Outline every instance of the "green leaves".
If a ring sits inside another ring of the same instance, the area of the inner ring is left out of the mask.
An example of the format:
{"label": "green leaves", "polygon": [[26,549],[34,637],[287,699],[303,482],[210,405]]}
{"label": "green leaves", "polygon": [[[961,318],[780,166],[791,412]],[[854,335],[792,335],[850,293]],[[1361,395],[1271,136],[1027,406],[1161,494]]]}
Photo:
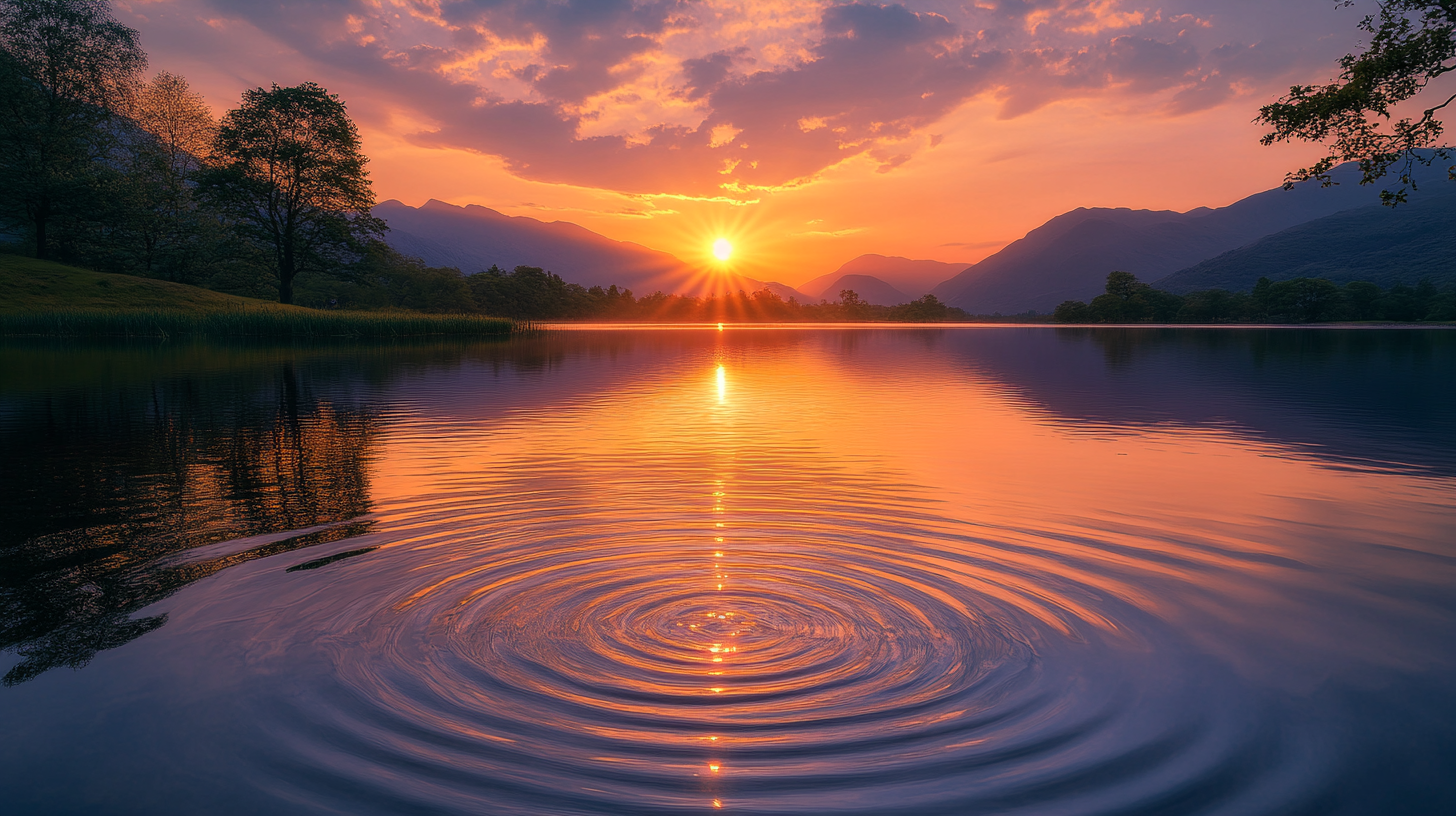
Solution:
{"label": "green leaves", "polygon": [[[1456,100],[1456,95],[1438,101],[1415,116],[1396,117],[1402,104],[1418,95],[1435,79],[1456,69],[1456,3],[1451,0],[1382,0],[1378,14],[1364,18],[1359,28],[1373,35],[1365,51],[1342,58],[1340,79],[1327,85],[1294,85],[1286,97],[1261,109],[1256,121],[1273,127],[1260,141],[1265,145],[1288,141],[1327,142],[1330,152],[1310,166],[1288,174],[1285,188],[1304,180],[1319,179],[1326,187],[1334,183],[1328,173],[1336,165],[1350,160],[1360,164],[1363,184],[1371,184],[1395,170],[1400,188],[1381,192],[1382,201],[1391,206],[1407,201],[1409,191],[1417,189],[1413,167],[1453,158],[1451,149],[1438,147],[1444,128],[1439,115]],[[1448,172],[1456,180],[1455,164]],[[1436,148],[1431,152],[1417,153],[1424,148]]]}
{"label": "green leaves", "polygon": [[128,109],[147,59],[137,43],[137,33],[113,19],[104,0],[0,0],[0,219],[25,228],[39,258],[49,256],[54,243],[64,245],[80,225],[92,220],[106,183],[116,175],[112,167],[124,147],[125,126],[117,114]]}
{"label": "green leaves", "polygon": [[198,174],[199,193],[207,203],[260,244],[270,249],[281,302],[291,302],[293,278],[302,271],[335,273],[360,257],[369,240],[383,235],[384,223],[368,214],[375,202],[356,128],[340,99],[311,82],[293,87],[248,90],[243,94],[241,107],[228,113],[219,125],[208,167]]}

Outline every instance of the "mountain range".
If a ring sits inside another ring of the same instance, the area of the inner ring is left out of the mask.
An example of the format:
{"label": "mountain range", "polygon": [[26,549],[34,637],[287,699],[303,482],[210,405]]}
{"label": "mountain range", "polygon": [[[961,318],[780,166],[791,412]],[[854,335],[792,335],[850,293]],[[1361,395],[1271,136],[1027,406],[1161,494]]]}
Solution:
{"label": "mountain range", "polygon": [[1066,299],[1089,301],[1102,291],[1108,272],[1120,269],[1177,294],[1212,287],[1247,292],[1258,278],[1324,277],[1339,282],[1367,280],[1386,286],[1429,278],[1438,284],[1456,283],[1456,181],[1448,180],[1444,166],[1416,167],[1418,188],[1408,202],[1392,209],[1378,204],[1380,185],[1361,186],[1357,166],[1336,167],[1332,187],[1313,182],[1265,191],[1220,208],[1203,207],[1185,212],[1082,207],[1055,217],[980,262],[968,265],[866,253],[799,287],[693,266],[670,254],[634,243],[610,239],[572,223],[511,216],[477,205],[462,207],[432,200],[417,209],[391,199],[373,208],[390,225],[387,240],[394,248],[434,266],[452,266],[471,274],[495,265],[508,270],[521,264],[544,268],[575,284],[625,287],[642,296],[656,291],[695,295],[769,288],[781,297],[810,302],[837,299],[841,290],[851,289],[867,302],[885,306],[908,302],[929,291],[946,303],[974,314],[1049,312]]}
{"label": "mountain range", "polygon": [[1456,191],[1410,201],[1393,209],[1377,204],[1348,210],[1300,224],[1204,261],[1154,282],[1158,288],[1177,293],[1216,288],[1246,292],[1263,275],[1276,280],[1298,277],[1325,278],[1340,284],[1358,280],[1372,282],[1386,288],[1398,283],[1412,284],[1426,278],[1438,285],[1456,284]]}
{"label": "mountain range", "polygon": [[590,287],[615,285],[633,290],[638,296],[659,292],[700,295],[711,292],[756,291],[766,286],[786,299],[791,296],[806,300],[805,295],[787,285],[695,267],[670,254],[630,242],[614,240],[572,223],[560,221],[544,222],[530,217],[508,216],[480,205],[458,206],[432,199],[416,209],[394,199],[377,204],[372,213],[388,222],[387,243],[405,255],[419,258],[429,265],[455,267],[470,275],[495,265],[507,271],[521,265],[539,267],[555,273],[568,282]]}
{"label": "mountain range", "polygon": [[[881,305],[896,305],[919,297],[967,268],[967,263],[949,263],[930,260],[914,260],[896,256],[864,254],[846,263],[833,272],[823,275],[797,287],[802,292],[812,298],[836,299],[841,289],[852,289],[867,301]],[[881,304],[857,286],[875,286],[880,296],[896,296],[903,299]],[[842,279],[852,275],[857,280],[847,282]],[[872,278],[874,283],[866,281],[861,278]],[[889,291],[878,288],[887,287]]]}
{"label": "mountain range", "polygon": [[[1365,212],[1358,219],[1327,223],[1330,229],[1360,227],[1340,237],[1343,248],[1361,245],[1370,230],[1403,230],[1392,225],[1412,219],[1425,201],[1451,193],[1456,184],[1446,179],[1445,167],[1417,167],[1418,192],[1412,193],[1410,202],[1394,209],[1378,205],[1380,186],[1359,186],[1359,169],[1345,164],[1333,172],[1334,187],[1311,182],[1261,192],[1219,209],[1201,208],[1185,212],[1100,208],[1080,208],[1056,217],[932,290],[942,301],[975,314],[1049,312],[1064,300],[1089,300],[1102,292],[1107,274],[1115,269],[1130,272],[1150,283],[1167,278],[1185,291],[1215,277],[1208,271],[1182,276],[1182,271],[1292,228],[1357,208]],[[1262,273],[1276,280],[1295,277],[1292,256],[1281,255],[1282,269],[1272,262],[1271,246],[1287,250],[1297,242],[1284,239],[1255,254],[1238,254],[1222,259],[1216,278],[1228,287],[1247,290]],[[1456,239],[1456,222],[1434,223],[1434,243]],[[1341,278],[1344,261],[1327,253],[1323,271]],[[1258,274],[1240,270],[1239,264],[1259,258]],[[1367,248],[1379,252],[1372,240]]]}

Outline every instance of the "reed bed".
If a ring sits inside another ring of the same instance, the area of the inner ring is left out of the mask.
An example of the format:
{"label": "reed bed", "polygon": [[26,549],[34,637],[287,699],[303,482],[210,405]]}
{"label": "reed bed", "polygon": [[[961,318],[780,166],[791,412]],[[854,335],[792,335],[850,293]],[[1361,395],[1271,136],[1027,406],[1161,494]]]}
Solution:
{"label": "reed bed", "polygon": [[458,336],[506,336],[518,330],[517,324],[509,319],[467,315],[445,315],[319,311],[281,308],[277,309],[242,309],[194,312],[159,310],[58,310],[0,313],[0,336],[111,337],[148,338],[191,337],[247,337],[293,339],[354,338],[393,338],[449,335]]}

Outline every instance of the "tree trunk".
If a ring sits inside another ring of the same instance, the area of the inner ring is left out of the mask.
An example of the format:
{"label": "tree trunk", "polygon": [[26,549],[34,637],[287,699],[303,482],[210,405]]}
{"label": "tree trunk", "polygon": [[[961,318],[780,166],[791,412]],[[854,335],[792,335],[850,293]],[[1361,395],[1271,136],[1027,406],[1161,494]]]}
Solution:
{"label": "tree trunk", "polygon": [[285,247],[279,270],[279,302],[283,304],[291,304],[293,296],[292,281],[295,275],[295,264],[291,247]]}

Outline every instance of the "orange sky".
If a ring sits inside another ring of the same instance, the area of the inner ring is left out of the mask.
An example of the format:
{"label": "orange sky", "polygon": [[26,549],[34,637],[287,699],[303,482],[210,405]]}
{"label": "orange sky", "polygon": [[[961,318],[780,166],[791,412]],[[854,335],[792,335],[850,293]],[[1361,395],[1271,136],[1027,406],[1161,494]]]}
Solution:
{"label": "orange sky", "polygon": [[1222,205],[1279,184],[1285,172],[1319,153],[1311,146],[1262,148],[1254,113],[1294,81],[1325,81],[1337,57],[1359,45],[1354,24],[1368,8],[1338,9],[1305,0],[1144,3],[1137,0],[982,0],[894,5],[774,0],[299,0],[286,5],[262,0],[119,0],[117,16],[140,31],[154,69],[182,73],[221,113],[248,87],[315,80],[343,98],[361,127],[377,195],[416,206],[431,198],[549,220],[564,220],[703,263],[720,233],[735,241],[738,272],[797,285],[866,252],[950,261],[976,261],[1058,213],[1081,205],[1178,209]]}

